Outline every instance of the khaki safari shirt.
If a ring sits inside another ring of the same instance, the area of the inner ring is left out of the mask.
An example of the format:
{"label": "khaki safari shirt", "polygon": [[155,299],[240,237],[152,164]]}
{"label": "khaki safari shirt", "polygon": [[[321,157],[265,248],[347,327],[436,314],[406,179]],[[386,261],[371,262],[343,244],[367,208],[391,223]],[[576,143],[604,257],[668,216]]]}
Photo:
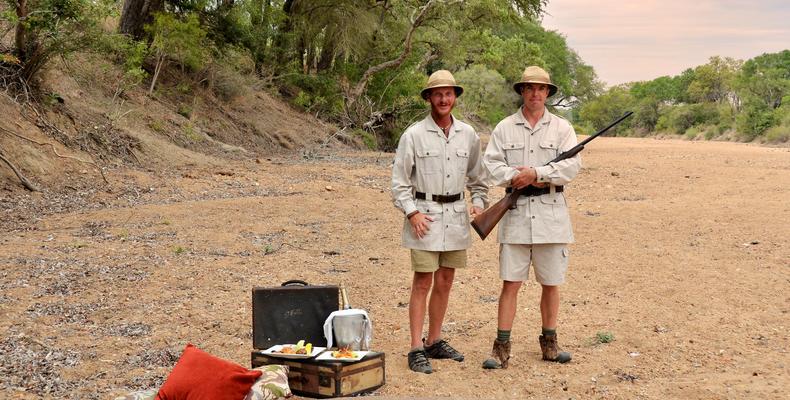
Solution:
{"label": "khaki safari shirt", "polygon": [[501,121],[493,131],[483,158],[483,164],[491,176],[492,184],[502,186],[509,186],[511,180],[519,173],[516,166],[528,166],[536,168],[538,182],[547,182],[550,186],[550,193],[537,196],[521,196],[517,201],[517,208],[508,211],[499,223],[498,239],[500,243],[515,244],[572,243],[574,239],[567,203],[563,192],[555,192],[555,186],[565,185],[574,179],[582,165],[579,154],[571,158],[547,165],[549,161],[577,144],[575,131],[569,122],[550,113],[544,107],[544,114],[534,127],[530,125],[520,110]]}
{"label": "khaki safari shirt", "polygon": [[484,179],[484,172],[481,162],[481,145],[479,137],[471,126],[455,118],[446,138],[429,113],[425,119],[410,126],[400,138],[392,170],[392,193],[394,205],[406,215],[418,211],[434,219],[422,240],[415,235],[408,219],[404,219],[402,234],[403,247],[431,251],[450,251],[467,249],[471,244],[469,215],[466,202],[467,196],[453,203],[443,203],[415,198],[415,191],[433,195],[452,195],[464,192],[465,187],[470,190],[472,205],[482,208],[487,206],[488,187]]}

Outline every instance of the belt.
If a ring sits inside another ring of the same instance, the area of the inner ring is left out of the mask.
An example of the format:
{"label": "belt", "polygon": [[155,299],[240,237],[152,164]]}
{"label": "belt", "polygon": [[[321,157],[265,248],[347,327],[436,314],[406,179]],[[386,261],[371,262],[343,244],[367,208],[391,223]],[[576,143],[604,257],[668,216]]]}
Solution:
{"label": "belt", "polygon": [[[521,195],[524,196],[537,196],[550,193],[550,186],[540,188],[533,186],[528,186],[523,189]],[[564,188],[563,186],[555,186],[555,192],[563,192]],[[513,193],[513,188],[508,186],[506,189],[506,193]]]}
{"label": "belt", "polygon": [[415,192],[415,199],[434,201],[440,203],[451,203],[460,200],[464,198],[464,194],[463,192],[451,195],[444,195],[428,194],[421,192]]}

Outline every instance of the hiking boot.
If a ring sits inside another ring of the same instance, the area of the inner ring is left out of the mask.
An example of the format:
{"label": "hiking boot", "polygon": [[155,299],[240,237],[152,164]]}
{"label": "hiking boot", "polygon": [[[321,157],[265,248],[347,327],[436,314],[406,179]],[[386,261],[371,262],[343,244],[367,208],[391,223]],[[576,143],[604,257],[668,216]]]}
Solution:
{"label": "hiking boot", "polygon": [[571,361],[571,354],[568,352],[563,352],[557,343],[557,335],[548,336],[542,335],[539,338],[539,342],[541,347],[543,360],[564,363]]}
{"label": "hiking boot", "polygon": [[495,340],[491,354],[491,358],[487,359],[483,364],[483,369],[507,369],[510,356],[511,344],[510,340],[504,341]]}
{"label": "hiking boot", "polygon": [[[464,356],[447,343],[447,341],[441,339],[428,346],[425,346],[425,351],[429,358],[440,359],[451,359],[460,362],[464,360]],[[423,343],[425,344],[425,339],[423,339]]]}
{"label": "hiking boot", "polygon": [[433,372],[430,362],[427,357],[426,351],[421,349],[419,350],[413,350],[409,352],[407,356],[409,368],[413,371],[421,373],[430,374]]}

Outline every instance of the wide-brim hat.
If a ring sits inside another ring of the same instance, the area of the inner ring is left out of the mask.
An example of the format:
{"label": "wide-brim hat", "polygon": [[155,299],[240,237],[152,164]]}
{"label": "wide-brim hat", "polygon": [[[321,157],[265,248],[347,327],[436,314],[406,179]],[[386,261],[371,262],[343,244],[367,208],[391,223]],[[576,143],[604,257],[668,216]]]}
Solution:
{"label": "wide-brim hat", "polygon": [[426,86],[421,92],[421,96],[424,100],[428,98],[431,89],[443,87],[453,87],[455,90],[456,98],[462,95],[464,89],[457,84],[451,72],[446,70],[439,70],[431,74],[427,82]]}
{"label": "wide-brim hat", "polygon": [[549,86],[549,97],[553,96],[558,91],[558,87],[551,82],[550,75],[542,68],[535,66],[529,66],[523,72],[521,80],[513,85],[514,90],[521,96],[521,85],[529,83],[545,84]]}

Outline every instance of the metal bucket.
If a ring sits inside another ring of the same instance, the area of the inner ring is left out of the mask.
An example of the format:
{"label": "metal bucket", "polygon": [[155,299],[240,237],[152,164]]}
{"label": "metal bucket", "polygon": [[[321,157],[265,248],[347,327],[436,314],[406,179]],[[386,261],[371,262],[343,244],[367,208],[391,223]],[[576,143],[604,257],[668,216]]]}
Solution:
{"label": "metal bucket", "polygon": [[357,315],[339,315],[334,317],[332,321],[333,329],[333,337],[337,347],[342,348],[348,347],[352,350],[360,351],[361,350],[368,350],[365,348],[365,334],[367,321],[364,315],[359,314]]}

